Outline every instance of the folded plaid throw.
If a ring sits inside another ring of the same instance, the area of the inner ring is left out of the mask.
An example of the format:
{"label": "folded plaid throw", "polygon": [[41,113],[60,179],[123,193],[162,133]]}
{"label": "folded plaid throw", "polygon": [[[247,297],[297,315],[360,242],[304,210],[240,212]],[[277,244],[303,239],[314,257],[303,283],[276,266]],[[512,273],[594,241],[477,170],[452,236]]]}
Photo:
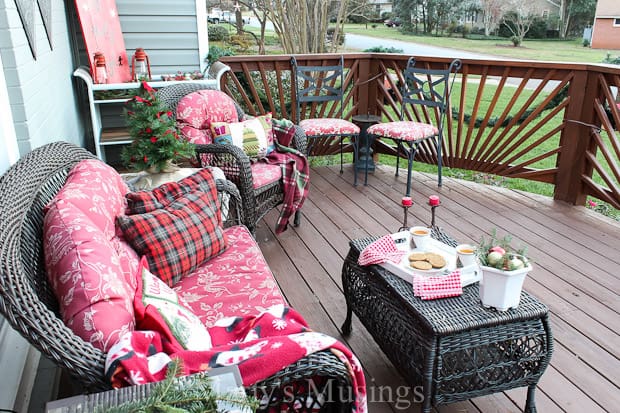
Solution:
{"label": "folded plaid throw", "polygon": [[281,165],[284,185],[284,202],[276,226],[275,233],[279,234],[287,229],[289,220],[294,213],[301,208],[308,194],[309,172],[309,165],[306,156],[298,151],[283,144],[283,142],[290,143],[296,131],[292,122],[284,120],[278,121],[274,120],[273,124],[275,139],[275,150],[268,154],[264,161],[271,164]]}

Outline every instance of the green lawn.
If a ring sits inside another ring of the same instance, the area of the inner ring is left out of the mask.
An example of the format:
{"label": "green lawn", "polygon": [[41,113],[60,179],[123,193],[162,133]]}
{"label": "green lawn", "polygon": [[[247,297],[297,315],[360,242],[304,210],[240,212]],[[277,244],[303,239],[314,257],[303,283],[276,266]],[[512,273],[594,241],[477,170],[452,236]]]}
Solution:
{"label": "green lawn", "polygon": [[[391,39],[463,50],[513,59],[518,59],[565,62],[600,63],[604,60],[609,51],[613,57],[620,55],[620,50],[612,51],[593,49],[583,46],[581,39],[569,40],[535,40],[525,39],[521,47],[514,47],[509,39],[474,40],[457,37],[444,37],[413,35],[402,34],[397,28],[389,28],[378,24],[374,29],[371,25],[357,24],[345,24],[345,32],[381,38]],[[386,47],[391,46],[387,41]]]}

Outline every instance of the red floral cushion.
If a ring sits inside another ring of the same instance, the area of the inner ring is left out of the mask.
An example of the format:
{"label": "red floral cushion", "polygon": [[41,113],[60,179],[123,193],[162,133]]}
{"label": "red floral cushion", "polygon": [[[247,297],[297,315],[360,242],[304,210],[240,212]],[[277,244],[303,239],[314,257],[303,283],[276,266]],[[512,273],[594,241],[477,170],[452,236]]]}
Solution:
{"label": "red floral cushion", "polygon": [[[144,213],[117,217],[117,222],[127,240],[140,255],[146,256],[151,270],[166,283],[171,286],[205,262],[223,251],[226,247],[226,238],[221,226],[221,214],[218,205],[216,188],[210,169],[204,169],[197,173],[198,177],[191,176],[180,181],[162,185],[149,193],[144,191],[127,195],[128,199],[132,199],[132,205],[137,203],[141,211],[161,204],[161,208]],[[194,185],[188,184],[194,179]],[[154,198],[149,201],[148,196]]]}
{"label": "red floral cushion", "polygon": [[43,226],[43,242],[45,261],[49,282],[57,298],[64,323],[83,339],[102,351],[107,351],[120,336],[134,328],[133,296],[135,291],[135,276],[139,261],[137,254],[124,240],[116,236],[115,218],[124,213],[126,207],[124,195],[129,190],[118,173],[113,168],[98,160],[84,160],[76,165],[70,172],[63,187],[46,208]]}
{"label": "red floral cushion", "polygon": [[201,266],[174,286],[174,289],[207,328],[213,326],[216,321],[226,317],[236,316],[255,315],[267,309],[273,305],[286,303],[257,243],[245,226],[233,226],[225,230],[229,245],[226,251]]}
{"label": "red floral cushion", "polygon": [[282,166],[274,164],[270,164],[263,162],[256,162],[251,165],[253,184],[254,189],[260,188],[271,183],[279,181],[282,179]]}
{"label": "red floral cushion", "polygon": [[177,122],[182,135],[192,143],[201,144],[208,144],[213,142],[213,138],[211,127],[211,122],[237,122],[239,119],[233,99],[223,92],[216,90],[201,90],[187,95],[180,100],[177,107]]}
{"label": "red floral cushion", "polygon": [[306,136],[329,135],[342,135],[359,134],[360,128],[356,125],[346,120],[335,118],[321,118],[319,119],[305,119],[300,122],[299,125],[305,132]]}
{"label": "red floral cushion", "polygon": [[367,133],[378,136],[403,140],[409,141],[413,141],[436,136],[439,132],[435,126],[428,124],[418,122],[406,121],[395,121],[397,122],[379,123],[368,128]]}

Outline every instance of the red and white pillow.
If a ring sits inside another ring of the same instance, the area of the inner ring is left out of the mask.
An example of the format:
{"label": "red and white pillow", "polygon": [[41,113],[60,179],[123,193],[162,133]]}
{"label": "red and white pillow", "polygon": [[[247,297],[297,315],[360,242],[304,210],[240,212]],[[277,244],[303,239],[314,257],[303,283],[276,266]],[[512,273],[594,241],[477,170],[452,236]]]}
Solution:
{"label": "red and white pillow", "polygon": [[84,160],[77,164],[69,173],[63,187],[47,206],[43,228],[43,242],[45,261],[49,282],[58,300],[63,321],[79,336],[97,348],[106,351],[125,332],[134,329],[133,297],[136,287],[135,275],[138,267],[139,258],[132,248],[121,238],[116,235],[115,218],[124,213],[126,207],[125,198],[128,188],[114,169],[99,160]]}
{"label": "red and white pillow", "polygon": [[221,225],[221,216],[215,183],[210,169],[202,169],[198,172],[178,182],[167,183],[151,191],[141,191],[127,194],[128,202],[128,215],[121,215],[116,219],[125,238],[138,254],[146,257],[150,270],[171,287],[205,262],[221,253],[226,247],[227,241]]}
{"label": "red and white pillow", "polygon": [[200,320],[179,298],[176,292],[149,271],[147,261],[143,257],[137,276],[137,287],[135,292],[134,307],[137,329],[157,331],[165,335],[168,340],[172,342],[176,341],[185,349],[195,351],[202,351],[209,350],[212,346],[210,334]]}

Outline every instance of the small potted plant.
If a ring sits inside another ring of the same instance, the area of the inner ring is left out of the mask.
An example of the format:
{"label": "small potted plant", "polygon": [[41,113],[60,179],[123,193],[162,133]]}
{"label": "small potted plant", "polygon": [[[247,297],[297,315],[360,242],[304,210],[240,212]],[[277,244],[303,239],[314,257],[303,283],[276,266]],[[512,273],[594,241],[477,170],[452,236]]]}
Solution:
{"label": "small potted plant", "polygon": [[476,251],[482,273],[482,280],[480,284],[480,296],[482,303],[485,307],[493,307],[501,311],[505,311],[518,306],[520,299],[522,287],[525,277],[533,267],[526,256],[526,247],[515,250],[511,248],[510,243],[512,238],[509,234],[499,240],[494,229],[491,238],[487,241],[483,236]]}
{"label": "small potted plant", "polygon": [[146,82],[142,82],[139,94],[130,100],[125,111],[125,115],[130,135],[133,139],[132,143],[123,149],[121,156],[124,163],[130,168],[137,171],[146,171],[151,173],[170,172],[176,169],[176,162],[184,159],[191,158],[194,154],[194,146],[189,142],[179,135],[173,115],[157,97],[155,90],[149,86]]}

